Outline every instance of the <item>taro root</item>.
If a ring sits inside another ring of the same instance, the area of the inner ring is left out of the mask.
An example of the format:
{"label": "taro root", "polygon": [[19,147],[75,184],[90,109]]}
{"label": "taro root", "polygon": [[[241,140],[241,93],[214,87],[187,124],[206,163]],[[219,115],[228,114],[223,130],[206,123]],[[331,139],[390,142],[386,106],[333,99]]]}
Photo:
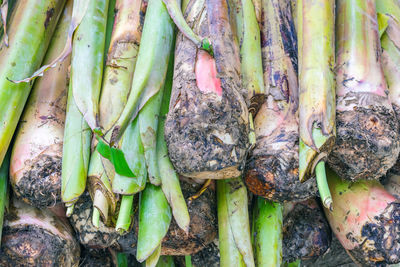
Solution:
{"label": "taro root", "polygon": [[[188,236],[182,229],[181,230],[173,219],[171,224],[167,234],[162,241],[161,250],[161,255],[187,255],[196,253],[201,250],[214,240],[217,234],[216,198],[215,191],[215,186],[213,182],[208,189],[198,198],[187,204],[191,220],[190,221],[189,232]],[[127,253],[136,255],[136,248],[138,228],[138,220],[136,215],[132,231],[118,239],[118,242],[123,251]],[[183,181],[181,179],[181,184],[184,197],[187,199],[195,194],[202,186],[194,183],[193,180]]]}
{"label": "taro root", "polygon": [[289,203],[284,206],[284,211],[285,215],[283,221],[283,250],[283,262],[292,262],[298,259],[306,260],[309,259],[314,259],[324,254],[330,246],[331,242],[331,231],[322,211],[315,199],[310,199],[305,201],[296,203]]}
{"label": "taro root", "polygon": [[28,205],[21,201],[14,198],[11,202],[9,212],[6,214],[3,231],[2,244],[0,250],[0,265],[5,267],[10,266],[63,266],[67,267],[72,266],[78,266],[79,262],[80,252],[79,244],[75,240],[73,231],[67,223],[61,220],[48,210],[40,210]]}
{"label": "taro root", "polygon": [[[61,164],[63,141],[68,82],[68,70],[70,63],[70,58],[68,57],[56,68],[50,70],[36,81],[28,100],[23,114],[20,120],[20,124],[17,132],[12,154],[10,169],[10,181],[16,195],[27,203],[36,207],[47,207],[55,204],[61,200]],[[45,63],[51,62],[60,54],[64,47],[67,37],[67,33],[71,18],[73,1],[69,1],[59,22],[54,34],[45,58]]]}
{"label": "taro root", "polygon": [[385,174],[395,163],[400,150],[400,140],[398,136],[398,122],[388,96],[387,86],[381,64],[381,53],[375,4],[374,0],[338,0],[337,5],[336,36],[337,52],[336,77],[337,87],[336,91],[337,99],[337,137],[335,146],[328,159],[329,165],[341,178],[354,181],[360,179],[378,179]]}
{"label": "taro root", "polygon": [[252,193],[277,202],[305,200],[315,195],[317,190],[315,179],[311,179],[302,183],[299,180],[299,123],[298,114],[299,94],[297,82],[297,46],[296,33],[294,29],[294,24],[289,1],[263,1],[261,22],[262,55],[266,96],[265,100],[257,114],[254,121],[256,138],[256,144],[249,157],[246,167],[245,183]]}
{"label": "taro root", "polygon": [[112,227],[105,226],[102,221],[99,222],[99,226],[97,229],[92,223],[93,204],[89,195],[86,191],[79,199],[76,203],[73,211],[69,219],[69,220],[75,231],[78,239],[80,243],[86,247],[99,248],[105,248],[110,247],[117,246],[117,241],[120,236],[116,230]]}
{"label": "taro root", "polygon": [[217,1],[201,0],[197,1],[190,1],[186,9],[186,21],[196,34],[209,39],[213,48],[213,56],[203,50],[198,49],[195,44],[181,33],[178,33],[176,44],[173,86],[170,103],[170,107],[165,126],[165,137],[167,144],[170,158],[179,174],[189,177],[207,179],[221,179],[238,177],[241,173],[247,152],[249,141],[248,111],[245,103],[246,91],[241,88],[239,50],[232,33],[227,10],[223,10],[226,5],[218,5]]}
{"label": "taro root", "polygon": [[400,202],[392,195],[386,191],[378,181],[358,181],[353,183],[343,180],[336,174],[330,170],[327,172],[329,185],[333,199],[333,211],[324,210],[332,230],[343,246],[355,262],[363,266],[383,266],[386,264],[394,264],[400,262]]}

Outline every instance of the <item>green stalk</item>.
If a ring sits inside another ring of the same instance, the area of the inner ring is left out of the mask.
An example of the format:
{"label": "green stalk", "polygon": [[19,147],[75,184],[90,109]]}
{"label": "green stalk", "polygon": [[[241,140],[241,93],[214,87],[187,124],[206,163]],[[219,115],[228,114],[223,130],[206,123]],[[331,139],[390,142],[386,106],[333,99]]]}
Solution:
{"label": "green stalk", "polygon": [[[156,266],[159,267],[175,267],[175,265],[174,260],[172,256],[161,256]],[[186,263],[186,267],[189,267],[191,266],[188,266]]]}
{"label": "green stalk", "polygon": [[152,254],[146,259],[145,266],[148,267],[155,267],[159,261],[161,254],[161,243]]}
{"label": "green stalk", "polygon": [[382,59],[382,66],[389,91],[389,96],[397,116],[399,119],[400,113],[400,48],[400,43],[398,31],[400,30],[400,4],[398,1],[390,0],[382,0],[376,2],[376,8],[378,15],[378,20],[381,37],[381,47],[383,48]]}
{"label": "green stalk", "polygon": [[227,195],[228,193],[226,183],[224,180],[217,180],[217,201],[218,223],[219,242],[220,254],[220,266],[246,266],[242,256],[237,247],[234,239],[232,230],[229,219],[228,202]]}
{"label": "green stalk", "polygon": [[125,195],[127,196],[122,196],[122,198],[119,211],[119,215],[116,224],[116,230],[120,232],[121,234],[129,230],[131,223],[132,213],[132,209],[134,197],[133,195]]}
{"label": "green stalk", "polygon": [[129,124],[136,116],[138,112],[146,103],[154,95],[162,88],[167,70],[170,53],[174,35],[174,28],[173,23],[168,14],[167,10],[161,1],[157,0],[150,0],[148,4],[143,28],[142,43],[146,44],[139,49],[137,64],[141,67],[136,69],[132,82],[131,90],[129,97],[120,117],[115,124],[111,137],[110,145],[117,145],[124,132]]}
{"label": "green stalk", "polygon": [[8,204],[8,179],[9,173],[10,157],[11,153],[9,151],[7,155],[6,155],[0,168],[0,244],[1,246],[2,226],[3,228],[4,213],[6,208]]}
{"label": "green stalk", "polygon": [[185,255],[185,267],[192,267],[192,264],[191,255]]}
{"label": "green stalk", "polygon": [[[119,253],[121,252],[117,253],[117,267],[126,267],[130,266],[128,264],[128,259],[126,254],[124,253]],[[112,1],[114,0],[110,0]]]}
{"label": "green stalk", "polygon": [[125,195],[132,195],[137,193],[141,191],[145,188],[147,177],[147,171],[144,153],[143,145],[141,139],[138,118],[135,118],[131,124],[126,130],[121,142],[121,149],[124,153],[126,159],[130,168],[135,175],[135,177],[127,177],[116,173],[112,184],[112,188],[114,193]]}
{"label": "green stalk", "polygon": [[281,266],[282,260],[282,226],[283,222],[282,213],[282,206],[278,203],[274,203],[262,198],[257,197],[254,204],[253,215],[252,235],[253,239],[253,246],[255,251],[256,265],[259,266],[266,266],[277,267]]}
{"label": "green stalk", "polygon": [[[24,78],[32,74],[36,68],[38,68],[43,59],[52,35],[65,2],[64,0],[56,1],[41,1],[29,0],[27,1],[18,1],[9,22],[9,47],[3,47],[0,52],[0,59],[2,63],[0,70],[0,106],[3,111],[0,120],[0,164],[1,164],[7,151],[30,91],[32,84],[24,83],[14,83],[10,81]],[[48,21],[46,13],[47,10],[53,10],[52,19]]]}
{"label": "green stalk", "polygon": [[170,59],[166,80],[164,86],[164,93],[159,116],[157,138],[157,157],[159,170],[161,181],[161,187],[168,202],[172,210],[173,216],[178,226],[187,233],[189,232],[190,219],[188,209],[180,185],[179,177],[174,168],[168,154],[167,144],[164,138],[164,127],[167,114],[169,110],[169,103],[171,94],[174,65],[174,61]]}
{"label": "green stalk", "polygon": [[[116,9],[116,1],[118,0],[109,0],[109,4],[108,8],[107,17],[106,29],[105,36],[105,44],[104,55],[103,57],[106,62],[107,58],[107,57],[110,45],[114,26]],[[107,63],[105,62],[104,62],[105,64]]]}
{"label": "green stalk", "polygon": [[161,188],[148,183],[144,191],[140,194],[139,213],[139,228],[137,244],[137,253],[136,257],[139,262],[142,262],[152,255],[161,244],[161,242],[168,230],[171,220],[171,210]]}
{"label": "green stalk", "polygon": [[297,261],[289,263],[285,263],[284,266],[285,267],[300,267],[301,265],[301,261],[299,258]]}
{"label": "green stalk", "polygon": [[[300,136],[299,159],[299,175],[300,181],[305,181],[313,175],[315,167],[319,162],[324,161],[331,150],[334,143],[335,135],[335,86],[333,70],[334,66],[335,51],[334,32],[334,8],[335,2],[331,0],[326,1],[300,0],[297,3],[297,23],[299,70],[299,80],[300,96],[299,100],[300,114]],[[330,196],[329,190],[320,192],[325,205],[329,203]],[[318,172],[317,182],[324,181],[324,176],[320,176],[323,172]]]}
{"label": "green stalk", "polygon": [[225,184],[225,196],[227,203],[228,211],[229,225],[231,229],[236,246],[241,254],[244,261],[247,267],[251,266],[255,266],[250,232],[250,227],[248,209],[248,199],[247,190],[243,181],[241,177],[236,178],[224,180],[223,181]]}
{"label": "green stalk", "polygon": [[91,133],[88,131],[87,126],[93,129],[97,124],[97,105],[98,99],[100,94],[103,71],[103,54],[105,42],[105,36],[107,17],[108,0],[94,0],[89,3],[85,14],[73,38],[73,48],[71,62],[71,73],[70,88],[68,96],[66,126],[64,140],[62,175],[63,184],[62,191],[62,198],[66,205],[71,207],[68,211],[68,214],[72,213],[72,205],[85,190],[88,168],[90,152],[90,141]]}
{"label": "green stalk", "polygon": [[[126,104],[130,90],[131,82],[135,68],[142,30],[141,13],[144,14],[145,10],[141,0],[118,0],[114,6],[118,11],[115,21],[108,50],[108,56],[104,74],[103,83],[99,106],[100,122],[101,127],[107,131],[111,130]],[[103,197],[99,192],[98,197],[94,199],[94,207],[105,207],[101,210],[104,220],[108,220],[108,213],[109,206],[103,205],[104,197],[108,198],[111,206],[111,210],[115,210],[115,197],[113,193],[128,194],[134,194],[135,192],[128,191],[127,185],[118,183],[120,177],[113,169],[110,163],[105,159],[100,156],[98,151],[95,150],[90,160],[90,176],[93,183],[97,185],[93,190],[103,192]],[[123,149],[133,149],[132,145],[132,137],[122,141],[122,145]],[[131,153],[125,152],[129,162],[136,156]],[[117,180],[117,184],[121,184],[122,189],[115,189],[115,180]],[[126,225],[127,221],[123,220],[118,226],[122,225]],[[126,220],[130,215],[129,211],[129,216],[121,214]],[[136,138],[133,138],[133,144],[137,143]],[[140,183],[144,186],[145,180]],[[134,153],[137,151],[128,151]],[[112,20],[109,16],[108,20]]]}
{"label": "green stalk", "polygon": [[[91,133],[90,129],[76,105],[73,97],[72,88],[72,82],[69,86],[67,104],[65,126],[63,144],[62,169],[62,192],[61,190],[62,200],[68,209],[67,212],[67,216],[72,214],[74,204],[85,190],[90,153]],[[76,69],[71,71],[71,75],[74,75]]]}
{"label": "green stalk", "polygon": [[96,129],[99,125],[98,105],[99,99],[103,72],[105,39],[107,20],[107,15],[109,0],[90,0],[87,11],[74,35],[73,44],[73,56],[71,68],[79,70],[79,75],[71,76],[71,81],[74,85],[73,90],[74,99],[78,107],[91,129]]}
{"label": "green stalk", "polygon": [[259,109],[263,103],[265,98],[264,91],[263,70],[261,52],[260,30],[256,15],[254,6],[252,0],[232,0],[233,7],[236,15],[235,17],[237,36],[240,45],[241,67],[242,83],[248,92],[249,114],[250,129],[251,129],[249,138],[251,144],[255,144],[256,140],[253,120]]}
{"label": "green stalk", "polygon": [[138,115],[138,119],[140,127],[140,135],[144,150],[144,154],[146,162],[148,173],[148,177],[150,182],[155,185],[159,186],[161,183],[160,173],[158,168],[157,153],[156,149],[157,137],[158,120],[160,109],[163,93],[163,84],[160,84],[161,87],[157,93],[152,97],[148,101],[144,106]]}
{"label": "green stalk", "polygon": [[260,29],[257,20],[253,3],[251,0],[232,0],[236,15],[235,18],[238,39],[240,46],[241,64],[242,82],[249,93],[248,97],[251,100],[255,95],[264,93],[263,71],[261,53]]}

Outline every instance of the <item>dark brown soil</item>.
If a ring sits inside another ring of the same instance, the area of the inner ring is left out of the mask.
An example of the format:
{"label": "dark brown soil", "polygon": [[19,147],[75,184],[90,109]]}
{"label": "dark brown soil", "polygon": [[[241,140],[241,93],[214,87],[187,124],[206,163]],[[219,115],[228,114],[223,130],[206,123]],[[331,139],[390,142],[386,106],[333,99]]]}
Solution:
{"label": "dark brown soil", "polygon": [[80,255],[80,249],[78,244],[73,238],[72,229],[57,218],[49,211],[42,211],[21,202],[12,201],[9,212],[5,214],[5,218],[0,253],[0,266],[8,267],[23,266],[77,266]]}
{"label": "dark brown soil", "polygon": [[327,221],[322,211],[314,199],[310,199],[310,200],[298,203],[296,203],[293,209],[285,216],[283,223],[283,262],[291,262],[300,259],[305,260],[310,259],[314,259],[324,254],[328,249],[330,247],[332,235]]}
{"label": "dark brown soil", "polygon": [[[398,130],[398,124],[393,110],[390,110],[383,106],[372,105],[368,107],[356,107],[351,111],[337,112],[337,136],[335,146],[328,159],[329,166],[341,177],[348,180],[369,179],[378,179],[386,174],[386,173],[395,163],[397,159],[400,147],[400,141],[397,136]],[[383,101],[380,96],[355,95],[354,99],[362,98],[379,103]]]}
{"label": "dark brown soil", "polygon": [[[400,203],[393,202],[388,205],[383,214],[378,217],[375,217],[378,223],[367,223],[362,227],[361,236],[371,242],[364,242],[354,249],[348,251],[358,262],[364,266],[384,266],[387,264],[395,264],[400,262],[400,239],[399,235],[400,231]],[[372,242],[373,246],[371,247],[366,244]]]}
{"label": "dark brown soil", "polygon": [[[161,255],[184,255],[193,254],[205,248],[210,243],[213,241],[217,234],[216,198],[214,182],[212,183],[208,189],[197,199],[188,204],[189,214],[191,219],[190,224],[189,235],[186,235],[183,230],[180,229],[173,219],[168,232],[162,243]],[[122,249],[127,253],[136,255],[136,248],[138,228],[138,221],[136,217],[134,222],[133,231],[121,237],[118,242]],[[195,194],[200,189],[201,185],[197,184],[191,184],[181,181],[182,189],[185,199]]]}
{"label": "dark brown soil", "polygon": [[29,204],[36,207],[41,208],[52,206],[61,201],[61,157],[55,156],[54,155],[50,156],[45,154],[41,154],[33,160],[35,161],[27,164],[31,164],[27,171],[23,175],[23,177],[15,184],[11,179],[11,184],[17,197]]}
{"label": "dark brown soil", "polygon": [[117,245],[117,241],[120,236],[114,229],[113,227],[109,227],[105,226],[101,220],[99,228],[94,227],[92,223],[93,204],[89,195],[86,191],[79,199],[75,204],[74,210],[69,220],[74,229],[76,233],[77,238],[81,244],[86,247],[95,248],[106,248]]}

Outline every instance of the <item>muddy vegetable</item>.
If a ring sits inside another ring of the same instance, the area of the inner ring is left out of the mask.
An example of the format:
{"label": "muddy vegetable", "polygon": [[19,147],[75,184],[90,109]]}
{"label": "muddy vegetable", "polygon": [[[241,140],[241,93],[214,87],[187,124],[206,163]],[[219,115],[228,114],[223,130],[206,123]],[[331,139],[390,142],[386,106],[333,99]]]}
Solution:
{"label": "muddy vegetable", "polygon": [[335,146],[329,158],[329,165],[344,179],[350,180],[367,179],[377,179],[384,175],[395,163],[400,150],[398,135],[398,123],[388,96],[387,87],[381,65],[381,56],[379,36],[375,6],[375,1],[363,1],[354,0],[350,1],[337,1],[337,23],[336,36],[337,48],[336,77],[337,87],[336,91],[337,97],[337,138]]}
{"label": "muddy vegetable", "polygon": [[385,190],[379,182],[375,181],[360,181],[352,183],[340,179],[340,177],[332,171],[327,172],[329,186],[332,193],[333,201],[333,211],[331,212],[324,210],[332,230],[343,246],[352,257],[354,261],[364,266],[375,266],[381,264],[394,264],[400,262],[400,218],[399,214],[400,210],[400,204],[396,198]]}
{"label": "muddy vegetable", "polygon": [[243,167],[243,163],[248,149],[249,139],[248,113],[244,99],[247,93],[240,89],[240,64],[238,47],[232,42],[233,36],[229,23],[226,3],[218,1],[190,1],[187,7],[186,14],[186,20],[197,34],[208,38],[213,46],[213,57],[205,51],[201,50],[181,33],[178,34],[176,43],[174,79],[169,111],[165,126],[165,136],[171,161],[179,174],[189,177],[205,179],[217,179],[238,177]]}
{"label": "muddy vegetable", "polygon": [[[61,200],[61,163],[63,144],[64,127],[68,86],[68,70],[70,63],[69,57],[58,66],[60,67],[49,70],[44,76],[37,79],[31,93],[22,116],[20,122],[13,148],[10,170],[10,181],[16,196],[29,204],[40,208],[54,205]],[[53,36],[44,60],[45,63],[51,62],[63,50],[67,37],[67,33],[71,18],[73,1],[68,1]]]}
{"label": "muddy vegetable", "polygon": [[283,222],[283,261],[288,263],[293,262],[299,259],[303,260],[314,259],[324,254],[330,248],[331,242],[331,231],[328,223],[324,216],[322,211],[315,199],[311,199],[306,201],[285,205],[284,209],[285,215]]}
{"label": "muddy vegetable", "polygon": [[79,262],[80,250],[79,246],[74,237],[71,227],[66,223],[58,218],[52,213],[46,210],[40,210],[15,199],[14,198],[10,204],[10,209],[6,216],[3,230],[2,245],[0,249],[0,266],[6,266],[78,266]]}
{"label": "muddy vegetable", "polygon": [[303,183],[299,182],[299,159],[298,155],[299,145],[298,119],[299,95],[297,81],[297,41],[289,1],[262,1],[262,35],[262,55],[266,96],[264,101],[254,120],[256,140],[256,144],[247,161],[245,180],[249,190],[255,194],[276,202],[304,200],[316,194],[316,185],[315,180],[310,180]]}

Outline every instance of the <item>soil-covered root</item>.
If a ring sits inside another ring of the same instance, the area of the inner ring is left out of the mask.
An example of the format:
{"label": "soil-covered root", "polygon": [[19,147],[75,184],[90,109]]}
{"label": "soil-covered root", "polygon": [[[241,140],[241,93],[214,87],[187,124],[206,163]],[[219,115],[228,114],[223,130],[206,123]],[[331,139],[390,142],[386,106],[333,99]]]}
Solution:
{"label": "soil-covered root", "polygon": [[265,150],[264,156],[250,157],[247,162],[245,180],[247,187],[253,194],[263,197],[276,202],[297,201],[305,200],[316,195],[317,187],[315,179],[310,179],[302,183],[299,181],[298,164],[298,149],[292,150],[281,150],[280,153],[267,153],[272,150]]}
{"label": "soil-covered root", "polygon": [[[217,234],[217,226],[216,203],[215,186],[212,182],[208,189],[198,198],[189,203],[187,203],[190,217],[190,223],[188,236],[182,229],[181,230],[173,219],[167,234],[162,241],[162,246],[161,255],[185,255],[194,254],[203,249],[210,243],[213,241]],[[118,242],[124,252],[136,255],[136,248],[138,228],[138,221],[136,217],[133,228],[131,232],[121,237]],[[181,181],[181,185],[183,194],[186,199],[198,192],[202,185],[199,184]]]}
{"label": "soil-covered root", "polygon": [[[337,137],[335,146],[329,156],[328,161],[331,168],[341,177],[348,180],[369,179],[378,179],[385,174],[396,162],[400,149],[400,141],[398,138],[398,122],[394,120],[395,116],[394,111],[383,106],[376,106],[372,105],[368,107],[356,107],[350,111],[337,111]],[[380,96],[358,95],[359,98],[381,98]]]}
{"label": "soil-covered root", "polygon": [[[178,32],[176,44],[174,75],[170,104],[170,108],[165,125],[165,137],[167,144],[170,158],[179,174],[189,177],[207,179],[221,179],[238,177],[241,173],[249,144],[249,137],[248,112],[244,98],[245,93],[241,94],[240,67],[238,48],[233,40],[233,35],[229,23],[225,2],[221,2],[221,7],[214,7],[219,13],[211,12],[213,9],[207,1],[202,2],[190,1],[186,10],[186,20],[196,33],[203,37],[209,38],[213,46],[214,58],[210,57],[207,53],[196,48],[195,44]],[[223,29],[224,33],[219,32]]]}
{"label": "soil-covered root", "polygon": [[[194,267],[201,267],[205,266],[210,267],[219,267],[220,265],[220,260],[218,243],[218,239],[216,239],[208,245],[203,249],[196,253],[191,255],[191,259],[192,265]],[[183,256],[179,256],[174,258],[177,265],[181,267],[185,267],[185,257]]]}
{"label": "soil-covered root", "polygon": [[328,223],[321,209],[315,199],[311,199],[306,201],[296,203],[285,206],[286,211],[283,212],[286,213],[283,222],[283,238],[282,242],[283,262],[290,262],[295,261],[299,259],[305,260],[310,259],[314,259],[324,254],[329,249],[331,242],[331,231]]}
{"label": "soil-covered root", "polygon": [[338,239],[354,261],[363,266],[384,266],[387,264],[395,264],[400,263],[400,203],[395,197],[385,190],[381,184],[377,181],[360,181],[352,183],[342,180],[334,173],[328,169],[327,173],[329,186],[332,194],[333,202],[333,211],[325,210],[325,214],[333,231]]}
{"label": "soil-covered root", "polygon": [[[41,208],[52,206],[61,201],[61,156],[53,153],[53,149],[50,149],[50,153],[42,153],[32,160],[24,163],[26,168],[22,172],[12,173],[15,177],[10,181],[16,196],[25,202],[36,207]],[[56,144],[54,150],[62,151],[62,144]]]}
{"label": "soil-covered root", "polygon": [[59,219],[51,212],[47,210],[40,210],[26,204],[19,200],[13,199],[8,213],[6,213],[3,231],[2,241],[0,251],[0,266],[8,267],[23,266],[63,266],[67,267],[74,266],[79,266],[80,248],[74,237],[73,231],[70,226]]}
{"label": "soil-covered root", "polygon": [[69,218],[69,220],[74,229],[76,233],[77,238],[82,245],[86,247],[93,248],[106,248],[110,247],[117,246],[117,242],[120,237],[119,233],[112,227],[105,226],[101,220],[99,224],[99,228],[97,228],[92,224],[93,204],[89,195],[86,191],[76,203],[72,214]]}

